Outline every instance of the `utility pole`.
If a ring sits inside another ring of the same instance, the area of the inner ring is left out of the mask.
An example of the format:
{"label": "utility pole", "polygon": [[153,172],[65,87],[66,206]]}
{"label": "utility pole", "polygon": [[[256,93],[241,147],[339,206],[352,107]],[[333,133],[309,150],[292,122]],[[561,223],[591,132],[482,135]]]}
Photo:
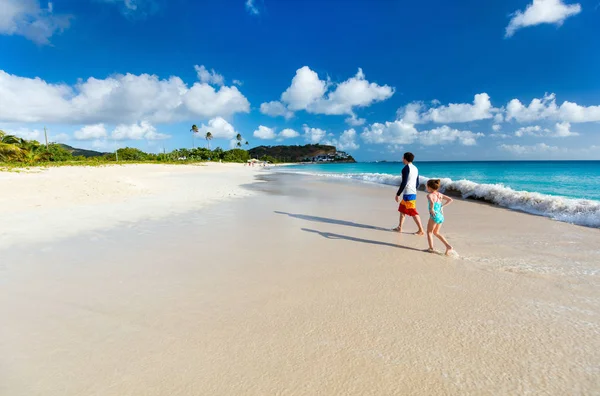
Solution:
{"label": "utility pole", "polygon": [[48,141],[47,130],[45,126],[44,127],[45,139],[47,151],[49,148]]}

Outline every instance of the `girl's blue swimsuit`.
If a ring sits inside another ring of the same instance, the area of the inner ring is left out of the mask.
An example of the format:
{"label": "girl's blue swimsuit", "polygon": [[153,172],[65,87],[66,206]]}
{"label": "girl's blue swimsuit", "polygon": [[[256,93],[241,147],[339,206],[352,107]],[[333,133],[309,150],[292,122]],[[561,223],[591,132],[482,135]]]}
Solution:
{"label": "girl's blue swimsuit", "polygon": [[[439,194],[436,194],[437,198],[437,201],[433,202],[433,210],[431,204],[432,205],[431,201],[429,201],[429,205],[430,217],[436,224],[441,224],[444,222],[444,218],[442,210],[442,203],[440,199]],[[433,211],[433,216],[431,213]]]}

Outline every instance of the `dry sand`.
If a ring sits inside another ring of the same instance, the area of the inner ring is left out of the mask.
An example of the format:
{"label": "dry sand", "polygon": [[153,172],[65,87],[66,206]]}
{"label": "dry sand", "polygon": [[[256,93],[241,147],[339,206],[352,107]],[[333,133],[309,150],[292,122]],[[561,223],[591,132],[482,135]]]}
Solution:
{"label": "dry sand", "polygon": [[[230,200],[159,220],[140,221],[112,229],[95,229],[61,241],[37,242],[34,248],[17,245],[1,251],[0,282],[0,395],[52,395],[466,395],[591,395],[600,393],[600,351],[599,231],[471,202],[457,202],[447,209],[444,232],[460,254],[460,259],[424,253],[425,238],[386,231],[397,222],[393,188],[326,182],[294,176],[273,176],[269,182],[256,185],[248,199]],[[421,211],[426,205],[420,195],[418,204]]]}
{"label": "dry sand", "polygon": [[123,223],[133,222],[145,219],[157,219],[200,208],[210,203],[229,198],[250,196],[250,192],[240,186],[254,181],[253,174],[262,168],[251,168],[238,164],[209,164],[194,166],[172,165],[154,165],[150,164],[94,167],[66,167],[43,169],[35,168],[23,173],[0,172],[0,248],[18,244],[54,240],[75,235],[81,232],[111,227]]}

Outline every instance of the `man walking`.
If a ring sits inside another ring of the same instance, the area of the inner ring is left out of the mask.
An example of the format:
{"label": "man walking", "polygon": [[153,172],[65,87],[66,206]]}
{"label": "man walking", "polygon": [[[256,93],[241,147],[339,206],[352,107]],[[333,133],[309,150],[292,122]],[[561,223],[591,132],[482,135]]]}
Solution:
{"label": "man walking", "polygon": [[395,197],[396,202],[400,202],[399,209],[400,215],[399,226],[392,230],[401,233],[405,217],[406,216],[414,217],[413,218],[418,227],[417,235],[424,235],[423,227],[416,207],[417,189],[419,185],[419,177],[417,167],[413,165],[414,157],[412,153],[408,152],[404,154],[403,159],[404,167],[402,171],[402,181],[399,189]]}

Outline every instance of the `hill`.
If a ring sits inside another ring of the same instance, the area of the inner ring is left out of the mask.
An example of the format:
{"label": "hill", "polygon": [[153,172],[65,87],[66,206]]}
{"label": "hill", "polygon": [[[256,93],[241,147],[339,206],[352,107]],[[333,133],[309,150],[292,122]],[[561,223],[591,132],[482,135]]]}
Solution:
{"label": "hill", "polygon": [[251,157],[260,159],[275,160],[279,162],[356,162],[353,158],[345,152],[337,151],[336,147],[327,145],[311,144],[302,146],[260,146],[253,148],[248,151]]}
{"label": "hill", "polygon": [[103,156],[107,153],[98,152],[96,151],[83,149],[75,148],[65,144],[60,144],[60,146],[64,148],[70,152],[73,156],[82,156],[86,158],[97,157]]}

